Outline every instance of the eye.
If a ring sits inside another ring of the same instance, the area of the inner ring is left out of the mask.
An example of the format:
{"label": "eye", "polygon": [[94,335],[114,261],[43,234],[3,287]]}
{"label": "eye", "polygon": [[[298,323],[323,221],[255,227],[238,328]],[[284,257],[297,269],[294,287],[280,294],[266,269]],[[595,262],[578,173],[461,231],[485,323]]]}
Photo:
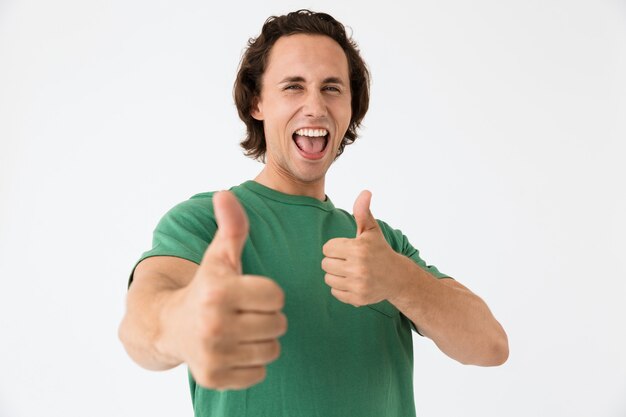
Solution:
{"label": "eye", "polygon": [[341,91],[341,89],[339,87],[335,86],[326,86],[323,88],[325,91],[329,91],[335,93],[340,93]]}
{"label": "eye", "polygon": [[298,84],[289,84],[283,89],[286,90],[297,90],[302,89],[302,86]]}

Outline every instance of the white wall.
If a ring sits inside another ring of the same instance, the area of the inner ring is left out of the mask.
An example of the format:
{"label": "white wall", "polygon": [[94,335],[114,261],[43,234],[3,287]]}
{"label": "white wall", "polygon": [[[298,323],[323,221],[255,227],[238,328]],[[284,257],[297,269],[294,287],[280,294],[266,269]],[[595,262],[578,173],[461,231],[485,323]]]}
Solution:
{"label": "white wall", "polygon": [[426,259],[482,295],[508,332],[512,356],[502,368],[463,367],[444,356],[427,339],[415,338],[415,393],[419,416],[626,416],[626,218],[626,76],[626,1],[609,0],[388,2],[366,5],[359,1],[263,2],[226,2],[217,7],[206,1],[83,1],[3,0],[0,9],[0,416],[89,416],[191,415],[190,401],[183,367],[163,374],[144,371],[129,360],[115,334],[123,313],[126,278],[136,258],[148,247],[155,222],[171,206],[197,192],[225,188],[253,177],[262,166],[243,157],[237,145],[243,131],[230,95],[238,60],[248,38],[257,34],[266,17],[305,6],[329,12],[351,27],[373,74],[372,103],[361,137],[329,172],[327,192],[338,206],[349,209],[361,188],[373,190],[373,214],[404,231]]}

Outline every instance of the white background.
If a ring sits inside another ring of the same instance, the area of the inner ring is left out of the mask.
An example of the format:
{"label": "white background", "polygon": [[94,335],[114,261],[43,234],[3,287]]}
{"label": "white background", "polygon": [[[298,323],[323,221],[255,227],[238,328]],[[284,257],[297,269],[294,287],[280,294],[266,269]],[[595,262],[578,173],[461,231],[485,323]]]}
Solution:
{"label": "white background", "polygon": [[371,106],[360,137],[328,172],[327,193],[337,206],[351,210],[353,200],[364,187],[373,191],[373,213],[406,233],[425,259],[483,296],[509,334],[511,359],[501,368],[466,367],[447,358],[427,339],[415,337],[415,400],[419,416],[626,416],[626,167],[626,2],[617,0],[431,1],[364,3],[360,1],[262,2],[156,1],[0,0],[0,416],[179,416],[192,414],[184,367],[156,374],[137,367],[126,355],[115,333],[123,314],[127,277],[137,257],[150,246],[152,228],[168,208],[198,192],[227,188],[254,177],[262,165],[244,157],[237,146],[244,133],[230,94],[242,49],[268,16],[304,7],[328,12],[351,27],[373,74]]}

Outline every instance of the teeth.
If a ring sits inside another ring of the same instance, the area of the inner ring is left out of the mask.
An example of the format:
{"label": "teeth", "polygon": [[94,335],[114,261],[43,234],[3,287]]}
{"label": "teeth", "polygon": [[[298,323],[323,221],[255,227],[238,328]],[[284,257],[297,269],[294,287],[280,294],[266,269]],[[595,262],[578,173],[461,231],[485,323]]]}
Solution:
{"label": "teeth", "polygon": [[325,136],[329,133],[326,129],[300,129],[295,132],[295,133],[300,136],[317,137]]}

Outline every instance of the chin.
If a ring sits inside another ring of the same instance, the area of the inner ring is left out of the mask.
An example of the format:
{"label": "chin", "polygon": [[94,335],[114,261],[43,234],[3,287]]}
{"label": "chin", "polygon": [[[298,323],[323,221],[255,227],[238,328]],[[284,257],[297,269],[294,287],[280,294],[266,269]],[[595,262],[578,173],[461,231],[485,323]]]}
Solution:
{"label": "chin", "polygon": [[311,172],[310,173],[302,172],[292,173],[295,179],[300,182],[307,183],[314,183],[324,179],[326,174],[326,170],[322,173],[316,172],[315,173]]}

